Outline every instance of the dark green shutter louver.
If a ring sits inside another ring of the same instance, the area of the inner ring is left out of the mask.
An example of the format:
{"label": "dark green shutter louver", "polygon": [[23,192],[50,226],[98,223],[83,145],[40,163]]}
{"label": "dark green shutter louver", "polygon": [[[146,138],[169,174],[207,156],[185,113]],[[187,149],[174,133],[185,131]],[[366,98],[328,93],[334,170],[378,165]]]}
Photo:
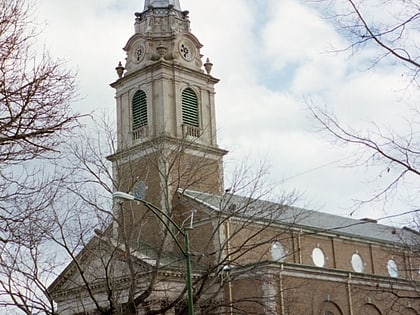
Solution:
{"label": "dark green shutter louver", "polygon": [[199,128],[199,120],[198,101],[197,97],[195,93],[191,88],[186,88],[182,93],[182,119],[184,124],[195,127]]}
{"label": "dark green shutter louver", "polygon": [[148,122],[147,117],[147,99],[146,94],[144,91],[138,90],[134,95],[132,101],[132,109],[133,127],[132,125],[133,130],[135,130],[147,125]]}

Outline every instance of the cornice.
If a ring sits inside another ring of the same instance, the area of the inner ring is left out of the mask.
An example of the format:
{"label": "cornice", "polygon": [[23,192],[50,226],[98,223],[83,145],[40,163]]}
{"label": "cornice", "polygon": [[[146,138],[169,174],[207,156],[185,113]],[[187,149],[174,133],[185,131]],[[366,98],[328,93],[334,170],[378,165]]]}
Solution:
{"label": "cornice", "polygon": [[174,61],[169,61],[162,59],[159,60],[143,67],[126,73],[125,75],[109,85],[116,89],[122,86],[126,83],[129,82],[138,76],[145,72],[153,72],[161,69],[165,69],[173,75],[173,71],[180,73],[184,73],[192,77],[195,77],[208,82],[212,84],[216,84],[221,80],[214,77],[209,74],[205,73],[203,69],[200,69],[199,71]]}
{"label": "cornice", "polygon": [[414,287],[420,287],[420,281],[399,278],[395,278],[373,274],[359,273],[336,269],[322,268],[314,266],[291,263],[284,263],[269,261],[263,261],[255,264],[251,264],[241,267],[237,267],[230,269],[231,275],[245,278],[251,274],[259,274],[261,277],[277,275],[281,274],[285,276],[308,279],[312,279],[324,281],[331,281],[341,283],[348,283],[356,285],[362,285],[405,290],[411,291],[415,291]]}
{"label": "cornice", "polygon": [[163,149],[162,145],[167,144],[175,146],[182,147],[187,154],[189,150],[199,151],[205,154],[212,155],[219,157],[226,155],[228,151],[217,147],[205,145],[197,143],[192,142],[184,139],[180,139],[168,136],[157,136],[145,141],[125,149],[117,152],[106,157],[106,159],[112,162],[132,156],[137,152],[144,152],[144,155],[151,154]]}

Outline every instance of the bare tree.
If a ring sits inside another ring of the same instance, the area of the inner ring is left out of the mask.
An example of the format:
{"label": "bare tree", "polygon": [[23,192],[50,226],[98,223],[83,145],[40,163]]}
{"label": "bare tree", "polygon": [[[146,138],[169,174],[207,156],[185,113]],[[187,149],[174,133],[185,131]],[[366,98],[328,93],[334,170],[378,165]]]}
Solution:
{"label": "bare tree", "polygon": [[[382,64],[402,69],[409,78],[409,84],[416,90],[419,84],[418,75],[420,68],[420,59],[418,43],[418,38],[420,15],[420,7],[418,1],[402,1],[398,0],[376,1],[346,0],[339,1],[319,0],[313,0],[324,10],[326,17],[333,20],[341,33],[347,38],[350,44],[346,47],[338,48],[337,52],[350,51],[353,55],[369,50],[368,55],[372,58],[367,64],[369,68]],[[420,140],[418,136],[419,116],[419,111],[416,104],[411,108],[410,117],[405,118],[405,125],[409,127],[403,131],[399,131],[393,126],[386,126],[380,121],[375,121],[365,130],[358,130],[346,125],[329,110],[309,101],[307,104],[313,116],[318,122],[321,130],[335,142],[342,145],[348,145],[357,150],[354,159],[345,166],[361,167],[379,167],[379,178],[384,179],[386,173],[390,179],[367,198],[356,203],[356,210],[363,204],[376,201],[385,202],[384,205],[399,192],[399,188],[405,187],[409,191],[408,185],[415,183],[420,170],[419,157],[419,148]],[[412,207],[399,215],[403,215],[419,212],[416,197],[417,192],[413,191],[406,200]]]}
{"label": "bare tree", "polygon": [[[185,279],[186,275],[183,236],[179,231],[163,224],[166,217],[156,218],[163,212],[180,227],[189,226],[191,221],[191,210],[195,209],[192,229],[189,233],[194,293],[194,308],[204,313],[258,314],[279,311],[279,299],[284,302],[281,307],[292,310],[303,306],[296,303],[300,296],[310,290],[315,294],[317,288],[305,278],[281,277],[282,270],[303,263],[300,239],[339,230],[339,225],[328,230],[302,231],[298,226],[308,213],[290,206],[298,196],[291,194],[278,194],[265,184],[264,170],[241,166],[232,178],[228,191],[220,194],[203,193],[193,190],[195,184],[209,175],[212,164],[203,159],[201,164],[194,161],[193,165],[179,163],[195,143],[180,141],[169,150],[166,142],[159,137],[153,141],[153,155],[142,161],[120,158],[126,156],[135,157],[132,151],[120,150],[111,175],[111,162],[99,157],[112,153],[115,147],[111,139],[89,129],[77,142],[69,145],[66,155],[69,161],[65,163],[60,162],[57,172],[61,172],[62,184],[54,193],[56,197],[50,205],[49,216],[44,219],[49,225],[42,224],[42,236],[27,246],[25,255],[17,256],[13,249],[7,254],[11,261],[23,261],[18,264],[8,264],[9,269],[1,268],[2,275],[10,275],[8,286],[0,288],[4,301],[2,305],[9,314],[18,306],[20,310],[16,314],[130,314],[162,314],[166,313],[186,314],[187,307]],[[144,197],[146,201],[152,201],[155,205],[124,201],[116,201],[112,209],[111,193],[115,188],[132,193],[132,189],[139,180],[145,180],[149,185]],[[157,198],[150,175],[157,166],[160,183],[170,183]],[[267,283],[279,284],[280,291],[270,288]],[[159,163],[159,157],[166,159],[166,164]],[[50,279],[59,276],[52,284]],[[310,266],[311,272],[319,272]],[[367,291],[376,289],[368,286]],[[188,170],[189,176],[182,170]]]}
{"label": "bare tree", "polygon": [[53,151],[61,141],[63,132],[73,128],[78,117],[71,112],[70,105],[75,96],[74,74],[65,69],[62,61],[53,60],[45,51],[40,54],[36,53],[33,44],[38,32],[31,23],[32,19],[30,15],[32,8],[24,0],[0,1],[0,74],[0,102],[1,106],[0,133],[0,160],[4,163],[17,163],[38,157],[47,152]]}
{"label": "bare tree", "polygon": [[[374,123],[369,130],[363,131],[356,130],[343,124],[331,113],[327,110],[313,104],[309,104],[309,109],[320,125],[320,130],[332,137],[332,140],[339,144],[353,146],[356,152],[353,156],[353,160],[346,166],[355,167],[359,167],[363,166],[372,167],[379,167],[379,178],[382,178],[382,174],[387,174],[386,178],[390,178],[388,182],[368,198],[357,203],[356,210],[361,205],[370,202],[378,201],[386,203],[390,198],[394,197],[400,187],[404,187],[405,183],[416,182],[416,178],[420,175],[419,153],[418,149],[420,144],[417,130],[419,114],[415,111],[412,121],[408,121],[409,133],[401,134],[391,129],[384,129]],[[420,211],[416,202],[416,193],[414,190],[407,202],[412,204],[413,207],[400,215],[414,214]]]}
{"label": "bare tree", "polygon": [[[201,163],[185,163],[185,154],[194,144],[189,141],[180,141],[168,147],[168,139],[157,137],[151,145],[156,153],[141,165],[133,159],[122,163],[114,162],[114,176],[111,176],[111,164],[97,157],[115,148],[112,142],[100,141],[107,138],[92,139],[89,131],[84,138],[83,145],[75,144],[70,147],[68,173],[72,175],[67,177],[65,186],[73,195],[70,207],[63,203],[61,210],[56,212],[55,222],[46,234],[71,263],[68,270],[73,276],[55,281],[47,294],[47,302],[53,295],[56,300],[60,298],[57,288],[67,281],[66,288],[75,294],[72,305],[67,305],[73,313],[76,305],[81,313],[93,308],[100,314],[111,314],[117,311],[123,314],[135,314],[139,309],[150,314],[161,314],[176,308],[179,315],[187,312],[186,298],[184,244],[183,236],[170,225],[164,226],[165,216],[158,220],[148,207],[132,202],[117,202],[111,211],[111,193],[115,188],[130,192],[134,184],[156,170],[162,187],[161,195],[147,194],[145,198],[159,206],[153,206],[168,216],[171,222],[182,228],[190,224],[191,209],[196,209],[192,224],[200,226],[190,232],[195,307],[216,311],[229,308],[245,311],[260,310],[263,304],[260,297],[221,299],[227,285],[249,273],[253,266],[271,259],[270,249],[273,242],[280,241],[286,244],[291,237],[286,226],[280,233],[271,227],[286,218],[290,225],[300,215],[298,210],[292,213],[285,210],[298,198],[294,193],[277,195],[276,203],[262,200],[273,199],[272,190],[265,185],[263,168],[252,172],[251,168],[243,166],[236,172],[229,192],[219,195],[196,193],[195,198],[203,198],[221,210],[212,213],[193,197],[191,188],[196,187],[214,172],[214,165],[204,158]],[[292,255],[291,245],[287,255]],[[150,190],[154,182],[149,180]],[[176,243],[182,244],[180,249]],[[238,197],[242,193],[245,197]]]}
{"label": "bare tree", "polygon": [[[76,197],[86,204],[66,210],[67,215],[59,220],[59,233],[51,235],[57,245],[63,248],[71,262],[64,273],[53,283],[48,292],[61,307],[62,314],[85,313],[95,309],[98,314],[138,314],[162,314],[175,310],[176,314],[186,314],[187,310],[184,257],[182,252],[183,236],[169,225],[165,226],[151,211],[150,206],[159,213],[163,210],[180,228],[191,223],[191,209],[195,209],[193,228],[189,233],[193,267],[194,307],[210,314],[249,314],[274,313],[279,310],[278,301],[282,298],[284,310],[295,307],[294,299],[307,292],[302,287],[316,294],[316,285],[310,283],[304,278],[279,278],[280,264],[287,255],[287,260],[302,263],[300,243],[297,239],[342,229],[337,225],[328,230],[303,232],[296,228],[308,213],[291,207],[297,195],[291,194],[273,194],[273,190],[265,185],[264,169],[257,169],[254,173],[250,167],[243,166],[238,169],[229,186],[229,190],[219,195],[199,192],[192,190],[196,181],[204,180],[211,172],[201,171],[212,165],[206,162],[183,166],[180,160],[194,144],[181,141],[169,151],[166,142],[158,137],[153,142],[155,155],[140,164],[134,159],[114,166],[115,178],[104,180],[111,173],[102,167],[110,167],[95,158],[98,154],[90,151],[105,152],[93,145],[77,147],[79,160],[71,159],[77,167],[72,173],[79,171],[81,182],[87,183],[86,187],[74,191]],[[135,182],[146,178],[156,166],[164,187],[162,194],[146,193],[144,199],[154,201],[160,208],[128,201],[114,203],[113,212],[99,201],[113,190],[103,183],[109,183],[126,192],[130,192]],[[84,220],[68,219],[69,213],[83,209],[88,209],[93,213],[108,213],[101,230],[96,230],[95,235],[91,240],[93,227]],[[263,295],[258,291],[269,282],[281,283],[281,292],[266,287]],[[104,189],[97,197],[93,198],[87,186],[97,184]],[[273,245],[284,246],[279,258],[272,251]],[[368,285],[359,295],[378,288]],[[175,244],[170,231],[180,244],[181,250]],[[86,139],[81,143],[99,143],[98,139],[91,142]],[[164,157],[166,163],[162,166],[159,157]],[[183,175],[182,169],[188,170],[190,176]],[[392,291],[403,296],[404,291]],[[342,284],[336,283],[337,288],[343,289]],[[402,252],[395,252],[395,257],[400,256]]]}
{"label": "bare tree", "polygon": [[[0,248],[1,252],[0,265],[0,307],[7,307],[12,304],[26,314],[34,314],[43,313],[45,300],[39,300],[39,294],[46,291],[46,284],[54,268],[46,268],[50,262],[46,260],[43,251],[48,252],[45,233],[51,223],[50,206],[56,197],[61,179],[50,166],[53,160],[60,157],[61,146],[78,126],[78,120],[81,116],[72,112],[71,104],[76,98],[75,74],[65,68],[65,62],[51,58],[46,50],[42,51],[35,45],[40,31],[33,17],[34,4],[24,0],[0,0],[0,192]],[[52,309],[52,299],[49,302]]]}
{"label": "bare tree", "polygon": [[376,49],[376,54],[373,55],[370,66],[375,66],[379,63],[384,62],[389,62],[405,66],[407,76],[410,78],[411,83],[418,85],[418,75],[420,71],[420,59],[418,42],[418,38],[420,15],[420,6],[417,0],[382,0],[378,1],[350,0],[311,0],[321,5],[321,9],[324,10],[326,17],[334,21],[338,28],[350,43],[347,47],[338,48],[338,51],[349,51],[356,53],[361,49],[367,49],[372,48]]}
{"label": "bare tree", "polygon": [[[70,106],[76,95],[76,91],[73,74],[65,68],[64,62],[52,59],[46,51],[38,53],[34,46],[38,32],[30,14],[33,7],[23,0],[14,0],[10,1],[0,1],[0,161],[2,170],[0,174],[0,184],[1,190],[0,201],[2,233],[1,238],[5,241],[10,237],[9,232],[15,227],[30,216],[29,209],[23,210],[25,201],[34,196],[39,192],[48,188],[54,181],[42,163],[46,159],[54,157],[59,151],[59,146],[76,126],[79,115],[72,113]],[[39,210],[45,208],[46,200],[42,201],[38,198],[36,204]]]}
{"label": "bare tree", "polygon": [[[353,153],[345,167],[363,167],[376,170],[370,179],[377,184],[377,189],[366,198],[356,202],[352,214],[364,205],[377,203],[381,204],[389,215],[384,218],[413,217],[405,223],[414,230],[407,228],[414,237],[400,240],[418,260],[418,226],[417,222],[420,211],[417,190],[420,171],[420,162],[419,113],[418,104],[414,104],[410,109],[410,116],[406,118],[404,132],[394,126],[385,126],[382,121],[375,120],[364,130],[358,129],[346,124],[326,108],[308,101],[308,108],[320,127],[319,130],[329,137],[333,143],[351,148]],[[408,88],[419,89],[420,59],[418,41],[420,14],[420,7],[418,1],[402,1],[396,0],[378,1],[346,0],[340,1],[314,0],[325,9],[326,15],[335,22],[339,30],[348,40],[350,44],[346,47],[337,49],[338,52],[351,52],[353,56],[368,51],[371,58],[366,64],[370,68],[383,65],[397,69],[408,78]],[[390,307],[397,309],[408,302],[420,299],[415,281],[412,285],[413,291],[409,294],[400,291],[391,284],[378,289],[383,291],[383,300],[394,300]],[[392,201],[398,199],[403,192],[407,210],[396,213],[388,208]],[[373,288],[363,287],[358,289],[360,295],[373,292]],[[404,272],[417,274],[417,270],[411,270],[409,265]]]}

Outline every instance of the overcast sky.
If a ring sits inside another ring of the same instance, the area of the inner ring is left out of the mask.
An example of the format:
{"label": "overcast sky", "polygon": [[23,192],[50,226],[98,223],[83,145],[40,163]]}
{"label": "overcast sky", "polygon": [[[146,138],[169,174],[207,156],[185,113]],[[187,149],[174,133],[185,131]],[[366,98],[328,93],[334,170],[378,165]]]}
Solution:
{"label": "overcast sky", "polygon": [[[269,179],[283,185],[289,190],[296,188],[304,193],[299,205],[314,207],[322,211],[348,216],[354,199],[362,199],[375,190],[377,182],[369,184],[366,169],[348,169],[342,167],[352,154],[349,149],[335,147],[322,134],[315,132],[316,125],[306,109],[305,99],[328,106],[345,124],[362,128],[372,120],[391,123],[401,119],[405,104],[420,96],[418,91],[409,91],[402,101],[400,90],[408,85],[401,76],[400,68],[383,66],[368,71],[366,65],[371,53],[369,49],[351,57],[344,53],[340,54],[331,53],[332,47],[343,48],[347,42],[334,28],[330,21],[323,19],[317,10],[298,0],[181,0],[182,9],[190,11],[191,29],[204,46],[201,51],[205,58],[209,57],[214,64],[212,75],[222,80],[216,87],[216,103],[219,146],[230,151],[225,161],[228,170],[246,158],[256,164],[263,159],[270,167]],[[126,57],[122,48],[133,33],[134,13],[143,10],[144,0],[74,0],[70,1],[40,0],[37,18],[46,25],[42,41],[53,56],[66,59],[70,68],[77,70],[82,100],[75,105],[76,111],[83,112],[101,108],[111,113],[115,112],[114,91],[108,84],[116,80],[115,66]],[[378,204],[360,209],[354,216],[377,218],[386,215]],[[400,201],[395,201],[394,211],[406,210],[407,205]],[[370,178],[386,181],[373,171]]]}

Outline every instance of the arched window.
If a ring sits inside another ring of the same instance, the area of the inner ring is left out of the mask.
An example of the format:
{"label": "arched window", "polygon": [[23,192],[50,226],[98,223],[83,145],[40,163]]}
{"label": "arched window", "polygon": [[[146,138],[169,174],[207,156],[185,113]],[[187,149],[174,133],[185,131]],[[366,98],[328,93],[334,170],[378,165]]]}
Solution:
{"label": "arched window", "polygon": [[199,113],[198,100],[197,96],[194,91],[190,88],[186,88],[182,93],[182,118],[183,124],[194,127],[198,128],[199,126]]}
{"label": "arched window", "polygon": [[320,315],[343,315],[343,313],[338,305],[333,302],[329,301],[324,301],[321,307]]}
{"label": "arched window", "polygon": [[140,129],[140,128],[145,126],[148,124],[147,111],[147,97],[145,92],[141,90],[138,90],[134,95],[132,101],[132,127],[133,131]]}
{"label": "arched window", "polygon": [[379,310],[375,305],[371,304],[368,303],[363,306],[361,310],[362,312],[359,314],[368,315],[380,315],[382,314]]}

